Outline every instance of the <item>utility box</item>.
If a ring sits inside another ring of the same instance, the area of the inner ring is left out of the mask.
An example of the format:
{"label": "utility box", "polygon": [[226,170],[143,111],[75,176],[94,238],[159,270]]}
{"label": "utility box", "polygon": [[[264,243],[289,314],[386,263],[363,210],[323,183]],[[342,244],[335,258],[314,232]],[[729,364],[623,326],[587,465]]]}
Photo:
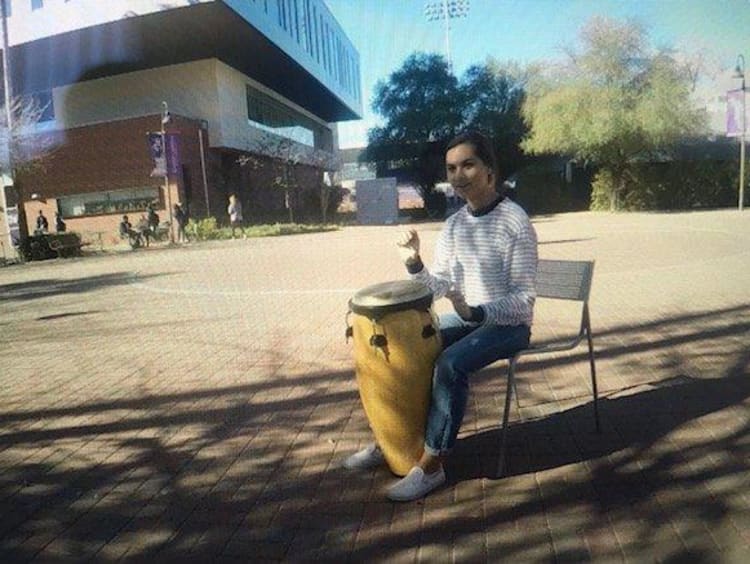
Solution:
{"label": "utility box", "polygon": [[360,224],[371,225],[396,224],[398,220],[399,202],[396,178],[377,178],[379,179],[359,180],[355,184],[356,194],[357,219]]}

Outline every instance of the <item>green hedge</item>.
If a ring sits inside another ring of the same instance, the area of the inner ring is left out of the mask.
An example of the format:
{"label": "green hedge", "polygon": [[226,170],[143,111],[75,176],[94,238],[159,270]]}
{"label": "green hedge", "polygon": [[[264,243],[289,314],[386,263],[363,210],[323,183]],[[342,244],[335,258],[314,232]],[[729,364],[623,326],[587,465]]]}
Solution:
{"label": "green hedge", "polygon": [[[737,204],[738,167],[736,162],[698,161],[683,161],[666,163],[648,163],[630,166],[625,181],[625,189],[620,199],[619,210],[675,210],[728,207]],[[610,210],[610,194],[613,183],[612,176],[607,170],[599,170],[592,185],[591,210]]]}
{"label": "green hedge", "polygon": [[[256,225],[235,229],[236,236],[249,238],[287,235],[338,230],[340,226],[329,224],[306,224],[284,223]],[[233,239],[232,227],[219,227],[215,218],[211,217],[196,221],[190,220],[185,228],[189,238],[200,241]]]}

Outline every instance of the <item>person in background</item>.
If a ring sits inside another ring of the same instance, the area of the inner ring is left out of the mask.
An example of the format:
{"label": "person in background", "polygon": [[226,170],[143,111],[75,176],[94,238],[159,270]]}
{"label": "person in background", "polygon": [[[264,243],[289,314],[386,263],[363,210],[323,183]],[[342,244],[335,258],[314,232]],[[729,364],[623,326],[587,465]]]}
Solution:
{"label": "person in background", "polygon": [[123,239],[127,238],[130,245],[134,249],[141,246],[142,242],[141,232],[133,229],[131,224],[127,215],[123,215],[119,227],[119,233],[121,238]]}
{"label": "person in background", "polygon": [[36,221],[36,234],[48,233],[49,228],[49,224],[47,219],[43,213],[40,209]]}
{"label": "person in background", "polygon": [[227,209],[230,218],[230,222],[232,229],[232,238],[235,238],[235,231],[238,227],[242,233],[243,222],[242,205],[241,203],[234,193],[229,196],[229,205]]}
{"label": "person in background", "polygon": [[158,229],[160,219],[154,208],[153,202],[147,205],[147,222],[148,228],[151,232],[150,235],[156,235],[157,227]]}
{"label": "person in background", "polygon": [[66,231],[66,225],[62,217],[60,212],[58,211],[59,212],[55,212],[55,220],[56,232],[58,233],[62,233]]}
{"label": "person in background", "polygon": [[173,216],[176,222],[177,226],[177,242],[186,242],[187,238],[185,229],[187,221],[187,215],[182,206],[180,202],[176,202],[173,207]]}

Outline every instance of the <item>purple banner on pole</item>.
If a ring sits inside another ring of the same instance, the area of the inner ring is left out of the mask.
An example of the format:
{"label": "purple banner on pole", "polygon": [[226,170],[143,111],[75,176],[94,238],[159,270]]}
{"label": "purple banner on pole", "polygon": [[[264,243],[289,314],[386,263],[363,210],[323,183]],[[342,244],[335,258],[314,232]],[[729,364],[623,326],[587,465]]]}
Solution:
{"label": "purple banner on pole", "polygon": [[736,90],[728,91],[726,96],[727,102],[727,117],[726,126],[727,124],[726,135],[729,137],[737,137],[743,135],[746,128],[744,112],[744,93],[742,89]]}
{"label": "purple banner on pole", "polygon": [[176,133],[166,133],[166,150],[167,170],[170,175],[176,175],[180,173],[181,162],[180,159],[179,135]]}
{"label": "purple banner on pole", "polygon": [[167,175],[167,169],[162,134],[158,132],[154,133],[148,133],[147,140],[149,147],[150,155],[154,162],[154,167],[149,176],[155,177],[159,176],[163,177]]}

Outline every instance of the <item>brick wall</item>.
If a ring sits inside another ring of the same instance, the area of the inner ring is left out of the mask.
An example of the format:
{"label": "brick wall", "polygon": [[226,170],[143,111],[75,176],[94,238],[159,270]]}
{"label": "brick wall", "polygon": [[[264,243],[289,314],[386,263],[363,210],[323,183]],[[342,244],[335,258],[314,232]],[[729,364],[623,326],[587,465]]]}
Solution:
{"label": "brick wall", "polygon": [[[54,213],[57,209],[57,197],[132,188],[154,187],[160,191],[157,209],[163,221],[168,219],[163,177],[149,177],[154,165],[149,153],[146,134],[160,130],[160,118],[159,114],[75,128],[56,133],[54,149],[42,160],[42,166],[18,174],[17,181],[22,188],[27,207],[27,215],[32,231],[38,210],[43,209],[53,229]],[[189,205],[192,217],[206,216],[205,194],[201,167],[199,134],[200,122],[173,115],[173,120],[167,127],[167,132],[177,132],[180,136],[180,159],[183,167],[180,174],[170,176],[170,196],[172,204],[178,201]],[[80,232],[99,232],[116,234],[122,213],[114,213],[77,218],[66,218],[68,230]],[[47,203],[28,200],[33,192],[39,194]],[[204,148],[208,159],[208,134],[203,131]]]}
{"label": "brick wall", "polygon": [[[57,199],[65,196],[125,189],[152,187],[158,189],[159,199],[157,210],[163,222],[169,219],[163,178],[149,177],[153,166],[147,142],[147,133],[160,128],[160,114],[73,128],[56,133],[58,142],[39,168],[18,174],[17,181],[23,190],[31,232],[39,209],[43,209],[54,231],[54,212],[58,210]],[[222,224],[229,223],[226,211],[229,194],[236,193],[242,201],[246,222],[288,221],[283,190],[273,188],[275,178],[283,173],[280,164],[269,157],[255,156],[254,165],[240,166],[238,160],[241,152],[220,148],[208,149],[209,141],[207,132],[203,131],[203,143],[206,159],[207,189],[204,189],[199,136],[200,122],[174,115],[166,131],[179,133],[181,163],[184,167],[178,175],[170,176],[170,196],[172,204],[178,201],[189,206],[191,218],[198,219],[207,216],[206,191],[210,213]],[[319,221],[320,214],[316,196],[322,172],[310,166],[296,165],[294,174],[297,184],[290,197],[297,221]],[[80,233],[86,238],[111,244],[119,241],[118,226],[123,212],[93,216],[65,218],[68,230]],[[142,212],[130,212],[131,223],[136,224]],[[29,197],[35,192],[43,199],[32,202]]]}

